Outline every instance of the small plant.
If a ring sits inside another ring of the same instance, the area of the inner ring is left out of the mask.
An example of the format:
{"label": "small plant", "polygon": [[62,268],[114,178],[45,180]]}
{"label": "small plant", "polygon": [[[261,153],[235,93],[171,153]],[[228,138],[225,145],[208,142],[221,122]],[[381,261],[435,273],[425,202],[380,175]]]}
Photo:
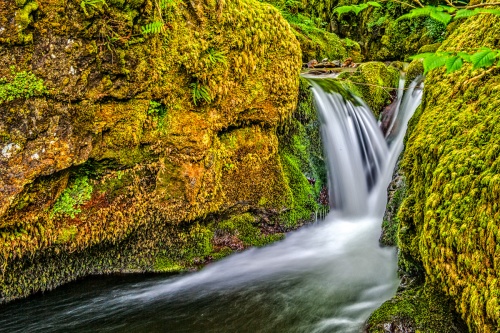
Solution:
{"label": "small plant", "polygon": [[192,93],[193,102],[195,105],[199,105],[197,103],[201,100],[203,100],[208,103],[212,100],[209,92],[207,88],[199,83],[197,82],[195,83],[191,83],[190,86]]}
{"label": "small plant", "polygon": [[141,26],[141,31],[143,35],[152,34],[158,34],[165,31],[166,27],[163,21],[157,21]]}
{"label": "small plant", "polygon": [[353,12],[357,15],[362,11],[370,7],[381,7],[383,6],[379,3],[374,1],[368,1],[368,2],[357,5],[355,5],[341,6],[334,9],[333,12],[334,13],[338,14],[339,19],[341,15],[346,13]]}
{"label": "small plant", "polygon": [[211,63],[213,64],[220,63],[227,64],[227,61],[225,56],[222,52],[218,51],[213,48],[209,48],[207,51],[208,57]]}
{"label": "small plant", "polygon": [[164,129],[164,123],[165,117],[167,113],[167,108],[161,103],[151,100],[149,106],[148,111],[148,115],[150,115],[156,120],[159,129]]}
{"label": "small plant", "polygon": [[83,0],[80,2],[80,6],[86,15],[88,16],[89,14],[87,10],[87,8],[99,9],[102,5],[103,6],[107,7],[107,4],[105,0]]}
{"label": "small plant", "polygon": [[453,73],[463,67],[464,62],[470,62],[473,66],[473,70],[481,68],[485,68],[493,66],[500,58],[500,50],[494,50],[484,47],[474,54],[469,54],[465,52],[461,52],[453,53],[447,52],[425,53],[412,56],[411,59],[423,59],[424,73],[426,73],[433,69],[444,66],[446,66],[447,74]]}
{"label": "small plant", "polygon": [[79,206],[90,200],[93,189],[92,185],[88,184],[88,178],[85,176],[76,179],[72,186],[65,189],[55,203],[50,214],[51,218],[57,215],[66,215],[74,218],[77,214],[81,212]]}
{"label": "small plant", "polygon": [[446,25],[451,21],[469,17],[480,14],[487,14],[500,15],[500,9],[492,9],[480,8],[470,9],[464,8],[460,9],[456,7],[446,6],[441,5],[437,6],[425,6],[420,8],[416,8],[412,9],[409,13],[401,16],[396,21],[407,19],[411,19],[416,17],[427,16],[431,17],[433,19]]}
{"label": "small plant", "polygon": [[33,73],[24,71],[20,72],[15,72],[15,66],[11,66],[10,68],[13,79],[9,81],[5,78],[0,78],[0,105],[4,102],[9,102],[19,98],[28,98],[45,94],[47,90],[42,79],[38,79]]}

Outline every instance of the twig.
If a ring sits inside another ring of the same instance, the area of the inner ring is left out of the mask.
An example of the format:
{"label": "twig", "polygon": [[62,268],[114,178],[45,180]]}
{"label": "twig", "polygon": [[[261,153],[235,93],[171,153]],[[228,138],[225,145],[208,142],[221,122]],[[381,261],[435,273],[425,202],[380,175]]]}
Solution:
{"label": "twig", "polygon": [[495,6],[500,5],[500,2],[495,2],[497,3],[483,3],[475,5],[467,6],[458,6],[455,8],[466,9],[475,8],[479,7],[490,6]]}

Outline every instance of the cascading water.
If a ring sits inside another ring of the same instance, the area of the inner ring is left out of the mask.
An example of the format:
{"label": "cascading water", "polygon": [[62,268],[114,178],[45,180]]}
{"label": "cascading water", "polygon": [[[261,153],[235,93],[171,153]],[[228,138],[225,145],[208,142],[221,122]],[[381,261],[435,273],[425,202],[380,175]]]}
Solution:
{"label": "cascading water", "polygon": [[0,331],[5,332],[278,332],[358,332],[371,311],[393,295],[397,286],[395,249],[379,247],[378,240],[382,216],[385,208],[386,194],[385,190],[391,178],[392,170],[401,150],[406,124],[420,102],[422,89],[414,82],[403,100],[391,133],[387,137],[390,143],[388,147],[367,107],[360,101],[352,103],[333,93],[325,93],[317,83],[313,83],[313,90],[322,121],[322,128],[327,154],[334,208],[324,221],[289,234],[285,240],[267,247],[245,251],[209,265],[199,272],[167,278],[157,276],[136,281],[117,281],[117,277],[90,279],[60,288],[46,295],[19,301],[0,307]]}

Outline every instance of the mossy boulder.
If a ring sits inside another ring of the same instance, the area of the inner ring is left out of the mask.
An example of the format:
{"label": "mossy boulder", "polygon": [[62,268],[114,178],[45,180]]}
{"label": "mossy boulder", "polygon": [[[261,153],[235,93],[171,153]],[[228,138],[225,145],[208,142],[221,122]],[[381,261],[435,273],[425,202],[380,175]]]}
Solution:
{"label": "mossy boulder", "polygon": [[354,72],[344,72],[340,74],[338,78],[346,83],[350,89],[362,97],[364,101],[368,104],[376,117],[380,115],[384,107],[388,105],[392,101],[395,96],[395,90],[398,86],[399,82],[400,72],[395,68],[380,62],[370,62],[361,64]]}
{"label": "mossy boulder", "polygon": [[[399,236],[400,254],[403,262],[413,262],[425,275],[426,283],[440,289],[453,300],[455,308],[473,332],[497,332],[500,325],[499,271],[500,245],[498,238],[500,215],[498,204],[500,192],[499,136],[500,132],[500,74],[497,68],[473,70],[470,64],[465,64],[462,69],[447,76],[443,68],[432,70],[425,79],[425,91],[420,115],[412,124],[401,166],[407,181],[406,195],[398,215],[400,221]],[[497,16],[485,14],[471,18],[457,26],[449,38],[444,41],[439,50],[452,52],[458,50],[472,52],[484,46],[497,50],[500,46],[500,20]]]}
{"label": "mossy boulder", "polygon": [[364,332],[369,333],[402,332],[412,333],[422,332],[431,333],[464,333],[468,332],[467,327],[457,318],[453,308],[453,304],[448,297],[440,291],[429,286],[419,286],[410,288],[398,292],[396,296],[386,302],[371,315],[366,324]]}
{"label": "mossy boulder", "polygon": [[[174,271],[191,267],[228,253],[217,245],[217,222],[251,211],[255,227],[281,234],[289,220],[280,216],[297,206],[291,187],[304,186],[304,171],[286,172],[281,144],[294,134],[283,129],[296,116],[301,54],[299,45],[289,25],[273,6],[252,0],[168,2],[136,0],[99,2],[86,5],[86,1],[4,1],[0,5],[0,60],[5,66],[0,67],[0,269],[0,302],[51,288],[85,275],[118,272],[153,271]],[[303,212],[291,225],[305,221],[308,216]],[[307,207],[313,212],[317,207],[311,204]]]}

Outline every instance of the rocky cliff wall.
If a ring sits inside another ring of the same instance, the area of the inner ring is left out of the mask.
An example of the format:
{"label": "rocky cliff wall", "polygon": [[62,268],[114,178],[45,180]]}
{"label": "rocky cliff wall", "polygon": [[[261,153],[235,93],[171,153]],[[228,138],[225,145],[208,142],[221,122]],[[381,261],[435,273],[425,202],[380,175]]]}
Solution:
{"label": "rocky cliff wall", "polygon": [[251,0],[212,1],[140,0],[50,0],[45,1],[7,0],[0,2],[0,209],[0,300],[4,301],[51,288],[84,275],[124,271],[175,271],[188,268],[250,245],[258,245],[280,238],[279,232],[307,219],[316,208],[321,182],[311,184],[304,175],[321,178],[321,155],[315,160],[304,158],[303,125],[312,122],[310,98],[296,111],[301,61],[299,45],[288,24],[273,6]]}

